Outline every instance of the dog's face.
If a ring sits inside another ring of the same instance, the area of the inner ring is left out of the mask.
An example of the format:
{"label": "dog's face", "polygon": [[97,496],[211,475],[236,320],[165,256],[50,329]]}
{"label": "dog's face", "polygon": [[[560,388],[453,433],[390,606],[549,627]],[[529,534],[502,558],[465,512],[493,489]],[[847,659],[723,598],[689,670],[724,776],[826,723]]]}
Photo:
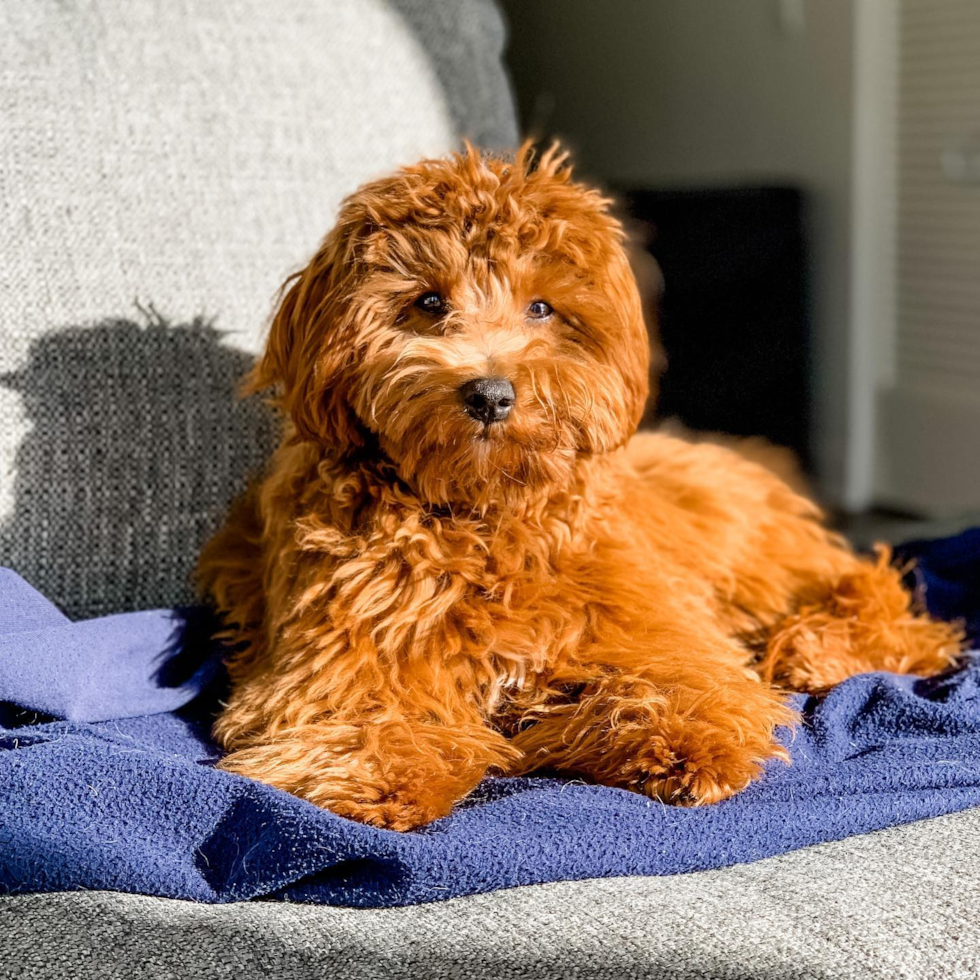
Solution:
{"label": "dog's face", "polygon": [[476,152],[421,163],[360,189],[344,203],[339,220],[308,267],[293,280],[274,321],[266,353],[256,372],[255,385],[281,384],[283,405],[303,438],[316,440],[344,455],[375,442],[410,486],[427,502],[485,507],[568,482],[577,456],[607,452],[624,443],[634,431],[646,400],[649,350],[638,294],[622,245],[622,231],[599,194],[571,181],[562,157],[550,152],[533,169],[526,149],[513,162],[482,158]]}

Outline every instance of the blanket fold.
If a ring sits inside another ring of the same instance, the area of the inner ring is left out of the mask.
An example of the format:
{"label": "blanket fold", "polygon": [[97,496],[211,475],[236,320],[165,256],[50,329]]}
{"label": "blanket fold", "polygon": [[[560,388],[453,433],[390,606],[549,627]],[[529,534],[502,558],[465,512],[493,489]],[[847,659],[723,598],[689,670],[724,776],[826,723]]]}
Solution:
{"label": "blanket fold", "polygon": [[[952,676],[927,680],[878,673],[851,678],[820,699],[797,697],[805,724],[785,737],[793,765],[772,761],[763,779],[729,801],[695,810],[670,807],[621,790],[550,777],[489,778],[448,817],[416,832],[401,834],[358,825],[277,790],[213,768],[219,754],[207,735],[222,679],[220,662],[197,613],[177,610],[139,612],[73,624],[11,571],[0,571],[0,731],[0,892],[106,889],[217,902],[263,897],[371,907],[410,904],[538,882],[610,876],[671,874],[745,862],[821,842],[980,805],[980,659],[972,657]],[[939,614],[980,626],[980,530],[941,542],[921,542],[899,551],[903,559],[918,558],[917,581]],[[41,718],[25,724],[25,711]]]}

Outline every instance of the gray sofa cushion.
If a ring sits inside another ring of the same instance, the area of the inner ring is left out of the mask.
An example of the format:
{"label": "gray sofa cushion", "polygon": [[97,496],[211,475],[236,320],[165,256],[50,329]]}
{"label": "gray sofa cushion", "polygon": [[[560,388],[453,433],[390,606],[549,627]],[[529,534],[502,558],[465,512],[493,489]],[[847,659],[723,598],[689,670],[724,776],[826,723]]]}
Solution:
{"label": "gray sofa cushion", "polygon": [[126,980],[137,975],[172,980],[255,980],[273,976],[280,980],[362,980],[466,978],[473,980],[536,980],[652,978],[742,980],[920,980],[928,977],[973,980],[980,974],[980,810],[971,810],[722,870],[661,878],[609,879],[535,886],[416,907],[368,910],[262,902],[217,906],[107,892],[36,895],[0,899],[0,974],[4,977]]}
{"label": "gray sofa cushion", "polygon": [[340,198],[365,179],[420,157],[456,148],[461,134],[495,147],[514,144],[517,129],[502,60],[503,23],[491,0],[181,0],[14,0],[0,5],[0,265],[0,558],[76,617],[188,601],[188,575],[200,545],[274,438],[274,427],[259,405],[234,405],[231,389],[257,350],[280,282],[309,256],[330,225]]}

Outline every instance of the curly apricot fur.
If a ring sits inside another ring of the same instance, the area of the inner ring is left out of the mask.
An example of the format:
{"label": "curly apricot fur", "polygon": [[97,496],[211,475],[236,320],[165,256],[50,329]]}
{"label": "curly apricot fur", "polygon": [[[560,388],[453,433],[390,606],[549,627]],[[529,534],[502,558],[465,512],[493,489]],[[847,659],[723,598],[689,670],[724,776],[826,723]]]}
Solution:
{"label": "curly apricot fur", "polygon": [[[508,774],[552,767],[683,804],[713,803],[745,787],[772,756],[785,758],[775,732],[795,719],[776,683],[807,690],[870,669],[936,672],[953,662],[961,644],[957,630],[917,613],[885,555],[868,562],[821,526],[819,511],[766,467],[718,444],[694,445],[662,433],[634,435],[647,396],[649,352],[637,289],[624,252],[621,229],[601,194],[573,182],[564,156],[553,150],[535,162],[526,146],[510,161],[468,152],[412,166],[355,192],[309,265],[289,281],[251,387],[274,387],[287,423],[283,442],[260,482],[241,500],[203,554],[199,576],[238,644],[229,664],[234,689],[214,731],[228,752],[221,767],[280,787],[345,816],[401,831],[443,816],[490,770]],[[462,383],[491,374],[511,379],[517,399],[507,420],[487,427],[467,415],[457,394]],[[441,293],[447,309],[435,317],[414,305],[427,290]],[[536,299],[555,309],[548,319],[525,315]]]}

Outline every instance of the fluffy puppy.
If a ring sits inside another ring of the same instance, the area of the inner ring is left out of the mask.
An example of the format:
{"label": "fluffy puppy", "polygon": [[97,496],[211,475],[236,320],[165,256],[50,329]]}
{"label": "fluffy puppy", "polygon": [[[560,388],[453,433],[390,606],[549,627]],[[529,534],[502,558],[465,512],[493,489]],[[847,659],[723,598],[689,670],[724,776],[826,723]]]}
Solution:
{"label": "fluffy puppy", "polygon": [[780,689],[820,690],[858,672],[882,669],[927,674],[949,666],[961,646],[957,630],[916,613],[885,553],[864,560],[821,526],[817,509],[764,467],[722,447],[635,432],[647,396],[649,351],[638,292],[608,200],[572,180],[564,156],[552,150],[535,163],[525,148],[512,161],[467,153],[414,165],[354,192],[310,264],[288,282],[251,387],[274,387],[288,428],[263,478],[236,506],[202,556],[200,580],[230,626],[232,692],[214,732],[228,752],[220,766],[281,788],[348,817],[401,831],[443,816],[489,771],[512,774],[548,767],[681,804],[716,802],[744,788],[780,750],[775,730],[795,721]]}

